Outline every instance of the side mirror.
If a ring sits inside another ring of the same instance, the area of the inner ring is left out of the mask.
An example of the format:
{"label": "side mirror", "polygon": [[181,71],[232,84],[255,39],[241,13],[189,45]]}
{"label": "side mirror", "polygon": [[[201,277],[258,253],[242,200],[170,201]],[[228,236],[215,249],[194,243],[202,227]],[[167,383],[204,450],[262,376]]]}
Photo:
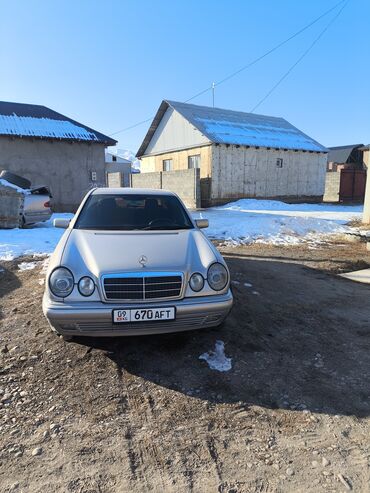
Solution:
{"label": "side mirror", "polygon": [[62,218],[56,218],[58,219],[54,219],[53,223],[54,227],[59,228],[67,229],[68,228],[70,223],[70,219]]}
{"label": "side mirror", "polygon": [[208,228],[209,224],[209,223],[208,219],[196,219],[195,222],[197,227],[201,229],[206,228]]}

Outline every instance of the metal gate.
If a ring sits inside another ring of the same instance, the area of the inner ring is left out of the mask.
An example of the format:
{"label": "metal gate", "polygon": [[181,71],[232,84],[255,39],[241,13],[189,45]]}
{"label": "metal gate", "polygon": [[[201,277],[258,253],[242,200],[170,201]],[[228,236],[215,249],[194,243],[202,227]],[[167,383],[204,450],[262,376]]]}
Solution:
{"label": "metal gate", "polygon": [[365,193],[366,179],[366,170],[348,169],[342,169],[341,172],[340,178],[339,201],[343,202],[347,202],[356,201],[360,202],[364,200]]}

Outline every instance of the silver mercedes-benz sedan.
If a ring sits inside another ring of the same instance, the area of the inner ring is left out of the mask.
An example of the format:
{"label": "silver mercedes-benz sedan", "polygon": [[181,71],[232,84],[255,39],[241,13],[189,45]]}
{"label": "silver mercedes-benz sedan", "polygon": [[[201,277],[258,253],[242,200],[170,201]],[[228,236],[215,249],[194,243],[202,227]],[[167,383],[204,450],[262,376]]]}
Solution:
{"label": "silver mercedes-benz sedan", "polygon": [[190,330],[218,326],[223,322],[232,307],[233,299],[230,287],[230,275],[225,262],[221,255],[200,229],[208,227],[208,221],[204,219],[193,220],[182,202],[176,194],[162,190],[115,188],[97,188],[86,194],[73,220],[55,219],[54,226],[67,228],[50,260],[43,302],[43,311],[53,330],[68,340],[76,336],[122,336],[163,333]]}

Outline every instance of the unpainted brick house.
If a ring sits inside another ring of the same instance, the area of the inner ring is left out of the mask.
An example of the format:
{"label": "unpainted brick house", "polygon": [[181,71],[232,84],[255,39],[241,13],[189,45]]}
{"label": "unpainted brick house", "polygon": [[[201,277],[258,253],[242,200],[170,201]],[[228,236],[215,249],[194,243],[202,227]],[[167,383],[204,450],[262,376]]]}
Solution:
{"label": "unpainted brick house", "polygon": [[0,102],[0,170],[6,169],[31,180],[32,186],[45,185],[49,187],[53,196],[53,208],[58,211],[75,211],[86,192],[93,186],[106,186],[105,169],[105,148],[116,144],[115,140],[44,106],[6,102]]}
{"label": "unpainted brick house", "polygon": [[321,201],[324,191],[327,160],[327,149],[282,118],[273,117],[163,100],[137,154],[141,161],[141,173],[164,172],[196,168],[200,168],[201,196],[203,206],[219,204],[240,198],[249,197],[286,199],[292,201]]}

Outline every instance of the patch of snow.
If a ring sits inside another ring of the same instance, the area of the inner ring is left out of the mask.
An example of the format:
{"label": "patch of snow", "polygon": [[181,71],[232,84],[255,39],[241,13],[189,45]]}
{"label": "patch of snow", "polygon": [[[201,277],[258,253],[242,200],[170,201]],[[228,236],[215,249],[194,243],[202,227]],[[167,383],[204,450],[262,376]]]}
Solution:
{"label": "patch of snow", "polygon": [[304,212],[339,212],[341,213],[346,212],[359,213],[363,211],[363,205],[357,205],[330,204],[324,203],[297,203],[293,204],[275,200],[253,199],[239,199],[239,200],[217,207],[217,209],[232,210],[237,210],[246,212],[255,211],[260,211],[264,212],[269,211],[291,211],[295,212],[299,211]]}
{"label": "patch of snow", "polygon": [[325,241],[325,235],[348,233],[355,230],[345,225],[350,219],[361,219],[362,213],[362,206],[351,206],[324,204],[288,204],[278,201],[250,199],[242,199],[222,206],[210,208],[205,211],[192,213],[194,218],[208,218],[209,226],[205,233],[212,239],[224,240],[229,245],[247,244],[252,242],[279,245],[295,245],[305,242],[316,244]]}
{"label": "patch of snow", "polygon": [[4,229],[0,230],[0,260],[6,261],[10,261],[20,256],[27,255],[50,255],[54,250],[64,231],[63,229],[53,227],[53,220],[58,217],[65,217],[72,218],[73,214],[53,214],[52,218],[43,223],[39,223],[30,228],[18,229],[20,228],[10,229]]}
{"label": "patch of snow", "polygon": [[[362,211],[362,206],[353,206],[318,204],[287,204],[277,201],[244,199],[225,205],[191,213],[195,219],[203,217],[209,219],[209,228],[204,231],[212,239],[222,240],[231,246],[255,242],[259,243],[279,245],[298,245],[304,242],[314,248],[323,244],[332,234],[354,233],[359,234],[359,230],[345,225],[352,218],[361,219]],[[60,217],[71,219],[73,214],[54,214],[50,220],[44,223],[39,223],[31,228],[6,230],[0,230],[0,260],[12,260],[17,257],[24,255],[42,256],[49,255],[53,252],[64,230],[53,227],[53,219]],[[365,231],[364,236],[370,233]]]}
{"label": "patch of snow", "polygon": [[46,257],[42,263],[42,268],[41,272],[42,274],[46,274],[47,270],[49,265],[50,259],[49,257]]}
{"label": "patch of snow", "polygon": [[260,296],[260,293],[257,291],[252,291],[252,294],[255,295]]}
{"label": "patch of snow", "polygon": [[28,270],[32,270],[36,267],[37,263],[38,262],[23,262],[19,264],[18,265],[18,270],[23,271]]}
{"label": "patch of snow", "polygon": [[47,118],[42,118],[19,116],[14,114],[12,115],[0,115],[0,133],[4,135],[19,135],[24,136],[47,137],[66,139],[75,139],[87,141],[99,141],[98,135],[68,120],[58,120]]}
{"label": "patch of snow", "polygon": [[232,280],[231,283],[231,284],[235,285],[239,285],[240,283],[240,282],[236,280]]}
{"label": "patch of snow", "polygon": [[224,350],[224,342],[218,339],[215,344],[215,350],[210,350],[210,351],[199,356],[199,360],[205,360],[208,364],[211,369],[223,372],[229,371],[232,367],[231,358],[226,357]]}
{"label": "patch of snow", "polygon": [[318,151],[324,151],[325,148],[282,119],[266,117],[262,117],[259,115],[241,114],[241,118],[226,120],[228,119],[195,118],[200,130],[207,135],[210,135],[213,140],[221,143],[268,147],[272,147]]}
{"label": "patch of snow", "polygon": [[246,283],[248,282],[244,283],[244,286],[250,288],[253,286],[251,283]]}

